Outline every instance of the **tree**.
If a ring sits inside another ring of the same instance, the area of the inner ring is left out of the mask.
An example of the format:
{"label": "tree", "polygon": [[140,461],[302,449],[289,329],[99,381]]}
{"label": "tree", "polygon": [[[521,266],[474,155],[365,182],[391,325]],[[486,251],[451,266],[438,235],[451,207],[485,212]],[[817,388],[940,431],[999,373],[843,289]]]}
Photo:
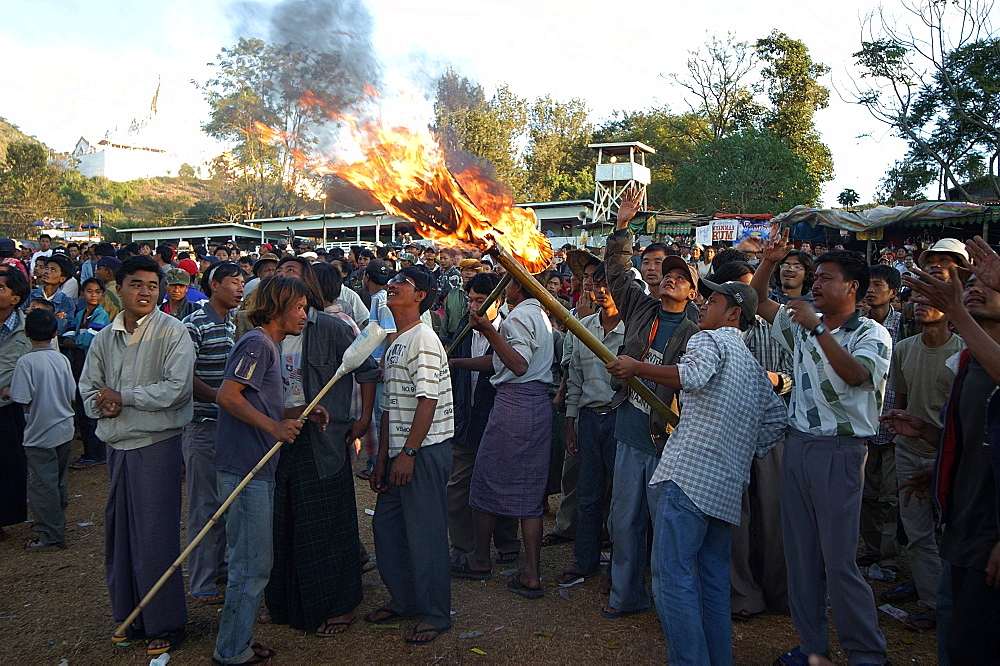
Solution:
{"label": "tree", "polygon": [[878,9],[865,18],[862,48],[853,55],[862,71],[861,80],[854,83],[853,100],[867,109],[873,117],[889,126],[909,144],[905,161],[925,171],[935,171],[940,198],[949,187],[955,187],[961,198],[970,199],[964,183],[980,173],[986,175],[1000,196],[997,174],[1000,164],[1000,42],[990,26],[992,5],[974,0],[921,0],[915,3],[902,5],[917,28]]}
{"label": "tree", "polygon": [[938,170],[930,169],[920,160],[905,159],[896,162],[887,172],[875,194],[875,199],[879,204],[892,205],[899,201],[913,201],[926,199],[923,193],[927,186],[938,177]]}
{"label": "tree", "polygon": [[585,102],[578,97],[562,103],[547,95],[537,99],[532,106],[528,132],[529,141],[526,153],[527,181],[522,193],[527,201],[541,201],[578,198],[590,196],[593,191],[593,181],[590,152],[587,147],[594,131],[588,120],[588,110]]}
{"label": "tree", "polygon": [[[241,39],[236,46],[222,49],[215,63],[215,76],[202,84],[198,84],[211,108],[211,119],[202,126],[207,135],[231,143],[230,157],[224,164],[216,163],[216,173],[222,165],[226,200],[241,205],[244,217],[268,217],[290,215],[298,210],[303,192],[315,184],[300,167],[297,156],[318,144],[317,130],[328,122],[329,115],[357,100],[352,86],[344,85],[336,55],[312,51],[299,45],[272,45],[258,39]],[[263,137],[256,122],[268,127],[279,140],[272,142]]]}
{"label": "tree", "polygon": [[849,209],[852,206],[858,203],[860,198],[857,192],[850,188],[846,188],[838,195],[837,200],[840,205]]}
{"label": "tree", "polygon": [[756,67],[757,57],[750,43],[737,41],[731,33],[724,41],[714,36],[701,48],[690,52],[686,65],[686,74],[669,73],[669,78],[686,90],[690,96],[688,103],[693,112],[702,116],[707,122],[702,140],[717,140],[733,132],[753,127],[755,118],[761,111],[760,105],[755,102],[751,87],[747,83],[747,79]]}
{"label": "tree", "polygon": [[821,141],[813,120],[816,111],[826,108],[829,102],[829,90],[818,83],[818,79],[830,71],[827,66],[813,61],[804,43],[776,30],[767,37],[756,41],[755,49],[764,66],[761,73],[764,87],[772,107],[764,113],[762,127],[785,140],[793,152],[804,159],[809,173],[819,186],[833,177],[833,164],[831,150]]}
{"label": "tree", "polygon": [[32,140],[16,140],[8,145],[4,162],[0,166],[0,221],[3,227],[0,233],[12,237],[27,237],[30,225],[35,220],[62,212],[65,204],[65,197],[59,193],[60,173],[58,168],[48,164],[48,150],[41,144]]}
{"label": "tree", "polygon": [[695,211],[708,214],[718,212],[741,213],[782,213],[797,205],[811,203],[819,196],[816,182],[807,172],[805,160],[790,150],[785,141],[772,132],[749,130],[700,145],[697,153],[689,163],[676,169],[676,184],[670,189],[668,202],[672,208]]}
{"label": "tree", "polygon": [[501,85],[491,99],[487,99],[481,86],[449,69],[439,78],[434,106],[435,114],[434,132],[449,158],[461,161],[460,152],[469,153],[488,162],[499,180],[518,193],[523,192],[526,176],[520,146],[524,138],[529,115],[529,102],[514,95],[506,85]]}
{"label": "tree", "polygon": [[183,163],[180,167],[178,171],[178,176],[182,177],[193,178],[196,174],[195,169],[191,165],[187,163]]}

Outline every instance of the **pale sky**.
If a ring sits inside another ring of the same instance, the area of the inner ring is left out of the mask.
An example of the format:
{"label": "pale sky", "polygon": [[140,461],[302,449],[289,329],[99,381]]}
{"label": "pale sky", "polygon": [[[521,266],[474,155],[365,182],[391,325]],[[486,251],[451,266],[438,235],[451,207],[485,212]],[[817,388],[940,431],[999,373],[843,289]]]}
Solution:
{"label": "pale sky", "polygon": [[[855,71],[851,54],[859,49],[861,19],[876,6],[872,1],[842,0],[837,2],[704,0],[692,3],[639,0],[623,3],[589,0],[420,0],[379,0],[367,4],[376,24],[374,43],[392,78],[408,77],[426,83],[449,64],[489,90],[504,82],[520,97],[583,98],[589,105],[593,122],[600,123],[616,110],[634,110],[668,103],[676,112],[686,109],[680,90],[661,74],[683,71],[688,53],[714,35],[753,41],[777,29],[805,42],[814,60],[827,64],[833,72],[822,82],[831,88],[831,107],[817,114],[815,123],[834,156],[835,179],[824,187],[824,204],[831,205],[844,187],[857,190],[863,202],[869,201],[888,165],[902,156],[906,147],[863,109],[841,101],[834,87],[847,91]],[[189,80],[204,81],[212,72],[206,65],[224,47],[260,28],[270,2],[207,0],[0,0],[0,115],[58,151],[70,151],[80,136],[98,142],[109,129],[125,130],[133,118],[146,114],[159,76],[162,80],[157,134],[181,155],[213,155],[221,149],[199,132],[209,110]]]}

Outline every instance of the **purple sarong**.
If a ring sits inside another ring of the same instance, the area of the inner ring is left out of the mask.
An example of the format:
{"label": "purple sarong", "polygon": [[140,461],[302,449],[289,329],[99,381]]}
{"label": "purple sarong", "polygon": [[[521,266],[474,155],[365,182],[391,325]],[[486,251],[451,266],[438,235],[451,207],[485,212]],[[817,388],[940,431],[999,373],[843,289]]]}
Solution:
{"label": "purple sarong", "polygon": [[552,432],[552,415],[546,383],[535,381],[516,384],[505,383],[497,386],[496,398],[478,452],[470,485],[469,504],[472,508],[486,513],[523,519],[541,517],[548,477]]}
{"label": "purple sarong", "polygon": [[[142,448],[122,451],[109,447],[107,463],[110,479],[105,514],[106,575],[114,621],[122,622],[180,554],[180,539],[182,468],[181,434]],[[135,636],[155,637],[181,628],[187,623],[187,609],[182,575],[179,567],[139,616],[132,626]]]}

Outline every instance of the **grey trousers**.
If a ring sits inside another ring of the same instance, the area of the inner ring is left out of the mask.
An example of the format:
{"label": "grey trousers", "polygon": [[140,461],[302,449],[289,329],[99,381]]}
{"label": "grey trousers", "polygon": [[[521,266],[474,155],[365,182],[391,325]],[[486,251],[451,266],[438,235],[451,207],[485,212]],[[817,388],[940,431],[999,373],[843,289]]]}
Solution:
{"label": "grey trousers", "polygon": [[829,654],[828,599],[837,623],[839,641],[851,664],[882,663],[886,660],[886,640],[879,628],[873,593],[855,563],[859,527],[864,467],[867,451],[866,439],[843,436],[821,436],[790,430],[786,440],[781,479],[781,513],[788,578],[788,596],[794,626],[801,638],[801,650],[807,654]]}
{"label": "grey trousers", "polygon": [[868,457],[866,461],[860,530],[863,554],[876,560],[880,566],[891,566],[898,567],[898,559],[900,548],[896,538],[898,497],[894,491],[897,485],[897,477],[894,447],[890,445],[878,446],[868,442]]}
{"label": "grey trousers", "polygon": [[579,469],[579,456],[566,454],[564,458],[561,481],[561,495],[560,506],[556,514],[556,523],[552,533],[570,539],[574,539],[576,534],[578,518],[578,504],[576,494]]}
{"label": "grey trousers", "polygon": [[730,564],[731,610],[734,615],[744,611],[756,614],[769,609],[781,613],[788,613],[787,580],[782,534],[780,498],[780,478],[784,444],[782,440],[764,458],[754,458],[751,468],[749,485],[742,498],[740,525],[732,527],[732,547]]}
{"label": "grey trousers", "polygon": [[651,598],[645,579],[646,563],[650,562],[654,584],[658,575],[658,566],[655,559],[650,561],[647,536],[650,524],[655,525],[655,516],[661,489],[664,484],[649,485],[660,459],[621,442],[617,442],[609,528],[613,543],[611,566],[612,587],[610,593],[609,605],[616,610],[631,611],[648,610],[651,606]]}
{"label": "grey trousers", "polygon": [[446,442],[420,449],[415,458],[412,479],[406,486],[393,486],[389,481],[392,466],[396,459],[390,459],[385,475],[386,490],[378,495],[372,524],[380,575],[392,598],[386,606],[404,617],[419,617],[420,621],[442,630],[451,627],[450,609],[451,587],[447,524],[447,484],[451,473],[452,457],[450,444]]}
{"label": "grey trousers", "polygon": [[[469,505],[469,489],[475,462],[477,449],[459,444],[451,444],[453,462],[450,479],[447,486],[448,512],[448,526],[451,546],[450,551],[451,556],[455,557],[472,552],[475,544],[473,520],[474,511]],[[519,520],[509,517],[497,516],[493,537],[493,541],[498,554],[505,555],[512,554],[516,556],[520,550],[518,535]]]}
{"label": "grey trousers", "polygon": [[69,460],[71,455],[71,442],[66,442],[54,448],[25,447],[28,474],[27,495],[35,521],[31,528],[38,534],[39,542],[45,544],[64,544],[65,518],[65,511],[68,505],[67,477]]}
{"label": "grey trousers", "polygon": [[[218,494],[216,474],[213,467],[217,421],[191,422],[184,429],[182,437],[182,448],[185,465],[185,476],[188,504],[186,527],[187,542],[191,542],[218,509],[221,503]],[[218,594],[217,579],[226,569],[226,519],[224,515],[216,523],[206,537],[192,552],[187,561],[190,593],[196,596]]]}
{"label": "grey trousers", "polygon": [[[938,587],[940,583],[942,571],[942,564],[936,540],[934,510],[930,499],[920,499],[915,496],[910,497],[909,502],[903,505],[904,491],[900,491],[899,497],[900,501],[899,507],[900,517],[908,542],[906,549],[912,574],[919,597],[920,605],[930,608],[936,608]],[[897,473],[900,480],[905,481],[917,473],[933,466],[934,458],[923,458],[900,447],[896,447],[895,452]]]}

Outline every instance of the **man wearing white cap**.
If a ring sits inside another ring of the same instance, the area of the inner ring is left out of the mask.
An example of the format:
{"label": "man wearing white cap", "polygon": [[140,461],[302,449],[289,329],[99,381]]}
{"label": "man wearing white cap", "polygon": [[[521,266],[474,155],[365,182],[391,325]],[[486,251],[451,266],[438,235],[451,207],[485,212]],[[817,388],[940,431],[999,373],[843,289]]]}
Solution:
{"label": "man wearing white cap", "polygon": [[[921,253],[919,257],[919,267],[936,278],[948,281],[950,266],[961,267],[967,267],[969,259],[968,250],[963,242],[953,238],[945,238],[937,241],[929,248]],[[903,308],[898,340],[902,340],[908,337],[919,334],[921,330],[919,323],[915,321],[914,302],[908,302]]]}

